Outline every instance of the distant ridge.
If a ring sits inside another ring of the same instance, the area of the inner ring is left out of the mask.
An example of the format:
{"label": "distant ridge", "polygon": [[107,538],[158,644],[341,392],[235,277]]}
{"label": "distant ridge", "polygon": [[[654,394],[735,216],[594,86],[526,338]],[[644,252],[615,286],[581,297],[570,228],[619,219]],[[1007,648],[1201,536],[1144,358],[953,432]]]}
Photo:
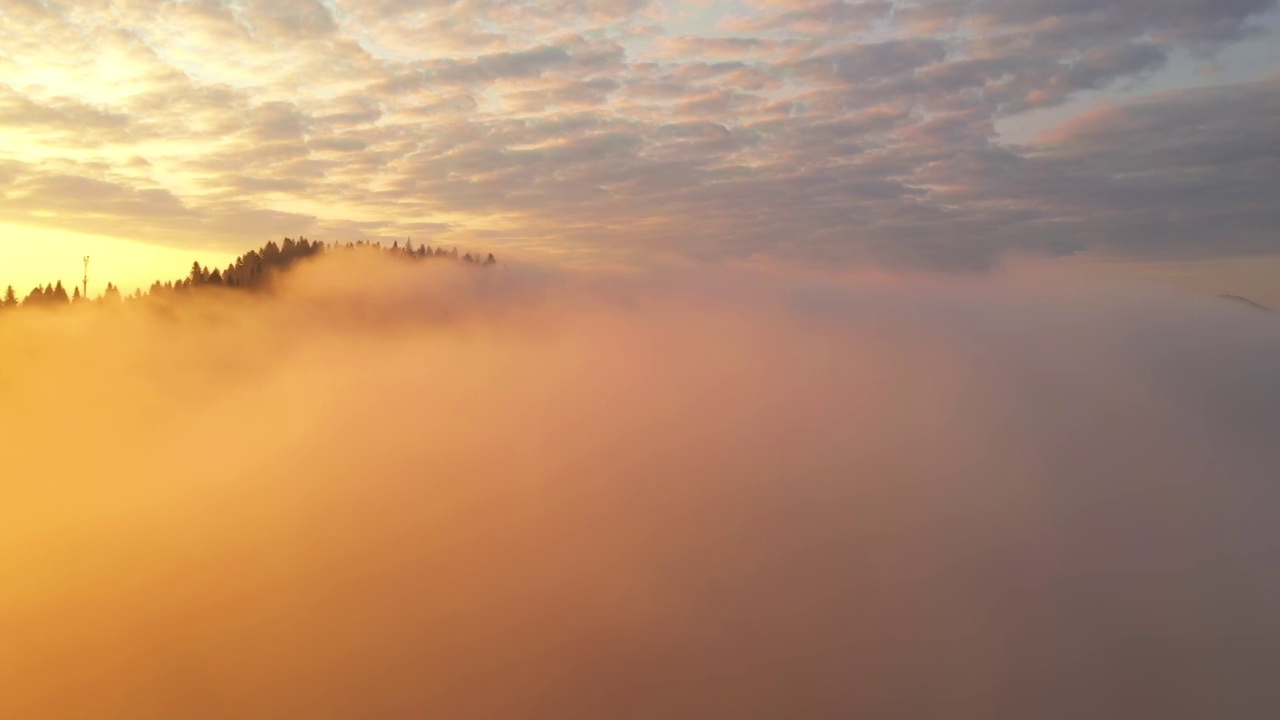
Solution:
{"label": "distant ridge", "polygon": [[1219,294],[1220,298],[1244,304],[1255,309],[1267,312],[1273,312],[1275,311],[1271,308],[1244,297],[1230,294]]}

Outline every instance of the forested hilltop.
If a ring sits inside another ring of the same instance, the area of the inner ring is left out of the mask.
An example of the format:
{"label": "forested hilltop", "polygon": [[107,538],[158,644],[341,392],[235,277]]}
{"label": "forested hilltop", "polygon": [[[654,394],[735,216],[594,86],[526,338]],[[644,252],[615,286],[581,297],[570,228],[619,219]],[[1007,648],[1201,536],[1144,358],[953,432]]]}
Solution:
{"label": "forested hilltop", "polygon": [[[378,251],[413,261],[449,261],[482,267],[497,264],[493,254],[482,258],[469,252],[460,256],[456,248],[449,250],[424,244],[415,248],[411,240],[402,245],[397,241],[388,247],[378,243],[361,242],[329,245],[300,238],[285,238],[281,243],[269,242],[260,249],[247,252],[225,268],[203,267],[196,261],[187,276],[173,281],[156,281],[145,291],[140,289],[125,297],[113,283],[108,282],[103,293],[88,302],[106,303],[166,296],[205,288],[218,287],[242,290],[256,290],[268,286],[272,278],[300,260],[323,253],[357,249]],[[20,300],[17,292],[11,284],[0,299],[0,309],[35,306],[47,307],[72,304],[86,301],[79,286],[73,287],[70,295],[60,279],[58,282],[35,287]]]}

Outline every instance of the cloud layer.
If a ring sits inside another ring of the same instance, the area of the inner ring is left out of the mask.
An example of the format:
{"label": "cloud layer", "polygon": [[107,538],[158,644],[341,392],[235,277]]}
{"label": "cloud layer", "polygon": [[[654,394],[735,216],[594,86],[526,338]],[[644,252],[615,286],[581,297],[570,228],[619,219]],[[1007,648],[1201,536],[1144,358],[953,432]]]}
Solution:
{"label": "cloud layer", "polygon": [[0,571],[0,714],[9,717],[253,717],[774,718],[782,716],[931,718],[1258,717],[1279,702],[1270,663],[1280,634],[1280,535],[1276,534],[1280,327],[1272,315],[1224,301],[1088,286],[1041,273],[951,285],[879,278],[846,279],[756,272],[585,274],[512,266],[481,273],[349,257],[306,267],[276,299],[228,298],[0,317],[0,344],[11,349],[0,377]]}
{"label": "cloud layer", "polygon": [[1180,57],[1204,57],[1263,32],[1276,0],[1179,0],[1167,3],[980,0],[770,0],[673,4],[643,0],[380,2],[336,0],[40,2],[0,2],[0,198],[0,219],[181,244],[303,233],[326,240],[413,235],[422,240],[566,250],[617,257],[654,250],[712,257],[764,255],[983,268],[1009,250],[1060,253],[1091,247],[1164,257],[1273,252],[1277,211],[1266,195],[1276,183],[1276,79],[1148,96],[1081,116],[1039,142],[1001,144],[996,124],[1153,75]]}

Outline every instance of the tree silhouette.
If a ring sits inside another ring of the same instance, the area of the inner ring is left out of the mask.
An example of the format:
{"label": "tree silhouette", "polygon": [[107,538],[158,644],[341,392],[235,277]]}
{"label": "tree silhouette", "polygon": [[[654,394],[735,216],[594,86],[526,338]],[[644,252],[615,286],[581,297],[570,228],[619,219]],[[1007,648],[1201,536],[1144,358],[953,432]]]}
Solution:
{"label": "tree silhouette", "polygon": [[[461,258],[457,247],[447,251],[443,246],[432,247],[425,243],[415,247],[410,237],[402,247],[397,239],[387,248],[381,242],[364,240],[330,245],[301,238],[284,238],[280,244],[270,241],[258,250],[252,250],[238,257],[223,270],[201,266],[196,260],[186,276],[173,281],[154,281],[146,291],[138,289],[127,299],[132,300],[169,296],[189,292],[204,292],[206,287],[218,286],[239,291],[269,290],[275,277],[287,271],[297,262],[323,253],[345,251],[379,252],[406,262],[447,259],[470,265],[489,266],[496,264],[496,258],[490,253],[481,261],[482,254],[469,251]],[[89,299],[82,296],[79,287],[75,288],[73,297],[69,297],[60,280],[54,285],[36,286],[20,304],[16,293],[11,286],[0,301],[0,309],[21,306],[56,306]],[[118,287],[108,282],[100,301],[106,303],[121,302],[125,299]]]}

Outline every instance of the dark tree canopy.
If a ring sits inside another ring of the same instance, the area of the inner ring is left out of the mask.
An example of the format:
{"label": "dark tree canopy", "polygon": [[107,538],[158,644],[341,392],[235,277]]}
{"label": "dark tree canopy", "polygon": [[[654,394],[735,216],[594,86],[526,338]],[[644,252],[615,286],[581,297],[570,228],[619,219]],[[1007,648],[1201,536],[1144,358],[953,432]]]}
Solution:
{"label": "dark tree canopy", "polygon": [[[479,253],[466,252],[461,258],[457,247],[447,250],[424,243],[416,247],[410,237],[402,245],[398,239],[388,248],[377,242],[351,242],[341,245],[327,245],[300,237],[267,242],[261,249],[246,252],[224,269],[204,267],[196,260],[185,277],[171,281],[154,281],[146,291],[137,290],[128,299],[135,300],[188,292],[198,289],[219,287],[240,290],[255,290],[267,288],[274,277],[287,271],[298,262],[322,253],[354,250],[377,251],[410,261],[435,260],[450,260],[470,265],[491,266],[498,262],[491,252],[482,261]],[[13,286],[8,288],[0,302],[0,309],[22,306],[59,306],[90,299],[82,296],[77,286],[73,296],[69,296],[61,280],[55,283],[33,288],[20,303]],[[96,303],[119,303],[125,299],[118,287],[109,281]]]}

